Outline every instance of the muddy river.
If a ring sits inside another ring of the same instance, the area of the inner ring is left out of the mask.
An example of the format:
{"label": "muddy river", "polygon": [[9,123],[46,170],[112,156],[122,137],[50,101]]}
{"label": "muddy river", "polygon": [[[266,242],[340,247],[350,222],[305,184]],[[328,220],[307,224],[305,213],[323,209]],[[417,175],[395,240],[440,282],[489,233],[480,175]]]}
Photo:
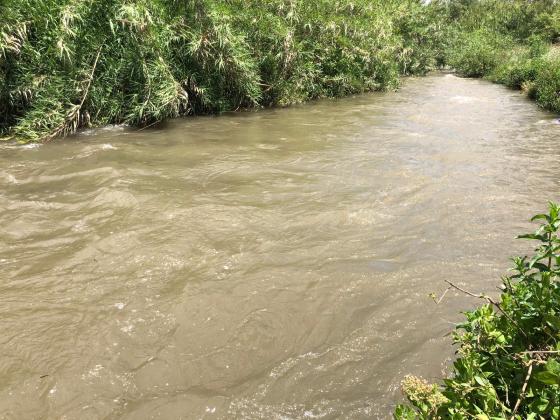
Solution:
{"label": "muddy river", "polygon": [[0,419],[347,419],[390,418],[394,405],[402,399],[399,387],[402,377],[410,372],[437,382],[454,355],[448,334],[462,311],[480,302],[452,292],[437,306],[427,294],[445,290],[445,278],[476,292],[494,293],[511,255],[528,252],[532,245],[513,238],[529,229],[528,217],[545,209],[547,200],[560,200],[560,127],[558,117],[540,110],[520,94],[486,82],[439,74],[405,81],[401,91],[314,102],[296,107],[170,121],[163,126],[139,131],[116,127],[97,130],[42,146],[0,145]]}

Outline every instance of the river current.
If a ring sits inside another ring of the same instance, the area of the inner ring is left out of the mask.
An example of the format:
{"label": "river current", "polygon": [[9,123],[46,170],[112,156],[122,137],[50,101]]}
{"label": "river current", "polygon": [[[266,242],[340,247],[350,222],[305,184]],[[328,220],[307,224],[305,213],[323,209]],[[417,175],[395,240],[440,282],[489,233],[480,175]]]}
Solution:
{"label": "river current", "polygon": [[161,126],[140,131],[118,127],[96,130],[41,146],[0,145],[0,419],[347,419],[390,418],[394,405],[403,399],[398,385],[406,374],[421,375],[431,381],[440,381],[454,355],[449,333],[461,318],[459,312],[480,303],[473,299],[450,291],[438,306],[428,295],[445,291],[447,279],[476,292],[494,293],[511,255],[529,252],[532,244],[513,239],[532,228],[527,219],[560,197],[560,126],[557,117],[541,110],[517,92],[479,80],[461,79],[447,73],[406,80],[400,91],[321,101],[289,108],[173,120]]}

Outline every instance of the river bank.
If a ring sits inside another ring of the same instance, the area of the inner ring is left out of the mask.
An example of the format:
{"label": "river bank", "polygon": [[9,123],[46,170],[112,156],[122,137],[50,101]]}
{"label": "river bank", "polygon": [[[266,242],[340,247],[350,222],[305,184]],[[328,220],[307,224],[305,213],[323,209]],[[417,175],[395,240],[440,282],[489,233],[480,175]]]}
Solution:
{"label": "river bank", "polygon": [[433,8],[423,6],[417,1],[378,0],[340,1],[334,5],[329,1],[301,2],[277,0],[264,3],[259,1],[198,1],[188,2],[103,0],[99,1],[71,1],[49,0],[38,3],[9,0],[0,4],[0,135],[23,142],[47,140],[72,133],[81,128],[118,124],[144,126],[176,116],[215,113],[249,107],[284,106],[312,99],[396,88],[400,74],[423,74],[435,65],[438,38],[443,33]]}
{"label": "river bank", "polygon": [[450,12],[451,20],[446,44],[443,48],[446,63],[460,74],[469,77],[482,77],[488,80],[505,85],[510,88],[523,91],[540,106],[560,114],[560,56],[558,44],[560,37],[560,5],[556,2],[507,2],[486,0],[479,1]]}
{"label": "river bank", "polygon": [[35,3],[11,0],[1,3],[0,44],[0,138],[23,142],[46,141],[73,133],[78,129],[118,124],[141,127],[182,115],[214,114],[242,108],[284,106],[322,97],[335,97],[375,90],[396,89],[401,75],[422,74],[442,66],[450,66],[463,75],[481,77],[525,90],[543,107],[558,112],[560,108],[557,92],[560,86],[558,54],[546,54],[548,46],[560,36],[560,7],[552,2],[513,2],[510,6],[494,0],[469,2],[370,0],[330,2],[325,0],[312,3],[277,0],[272,2],[240,1],[221,2],[212,0],[181,3],[113,0],[70,2],[51,0]]}

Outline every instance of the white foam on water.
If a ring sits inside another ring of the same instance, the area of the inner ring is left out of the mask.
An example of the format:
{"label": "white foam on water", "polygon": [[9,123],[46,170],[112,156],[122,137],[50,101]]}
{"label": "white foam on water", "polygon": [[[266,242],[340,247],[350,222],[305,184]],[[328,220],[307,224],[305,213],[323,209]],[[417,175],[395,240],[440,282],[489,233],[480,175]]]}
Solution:
{"label": "white foam on water", "polygon": [[450,101],[451,101],[462,104],[477,102],[477,98],[474,97],[457,95],[458,96],[454,96],[450,97]]}

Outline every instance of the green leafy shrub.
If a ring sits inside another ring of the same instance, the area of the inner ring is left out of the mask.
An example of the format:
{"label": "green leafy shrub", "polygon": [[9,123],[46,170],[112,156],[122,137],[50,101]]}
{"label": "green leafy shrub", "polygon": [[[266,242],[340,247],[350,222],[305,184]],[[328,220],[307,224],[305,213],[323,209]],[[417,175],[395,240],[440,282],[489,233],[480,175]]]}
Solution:
{"label": "green leafy shrub", "polygon": [[510,88],[517,89],[525,89],[529,86],[533,86],[538,74],[544,63],[543,57],[549,50],[549,45],[543,41],[541,37],[531,37],[528,41],[526,45],[515,47],[509,51],[507,59],[500,62],[493,71],[486,77],[492,81],[503,84]]}
{"label": "green leafy shrub", "polygon": [[543,222],[535,232],[519,237],[540,242],[533,257],[514,258],[514,274],[503,278],[503,291],[500,302],[484,295],[475,295],[488,303],[466,314],[466,321],[457,327],[454,337],[458,350],[451,377],[441,386],[430,385],[421,379],[407,377],[403,383],[403,390],[411,404],[397,406],[395,419],[560,419],[560,237],[560,206],[551,203],[548,214],[537,215],[531,220]]}
{"label": "green leafy shrub", "polygon": [[538,103],[545,108],[558,112],[560,112],[560,56],[552,54],[552,55],[544,60],[540,66],[534,81],[534,96]]}
{"label": "green leafy shrub", "polygon": [[452,40],[443,46],[444,62],[462,75],[472,77],[483,77],[511,88],[524,90],[543,107],[556,112],[560,112],[560,73],[558,69],[558,55],[549,53],[558,50],[550,43],[560,41],[560,2],[549,0],[536,1],[516,0],[505,1],[495,0],[451,0],[446,3],[448,30]]}
{"label": "green leafy shrub", "polygon": [[443,54],[449,38],[449,26],[446,20],[445,9],[435,2],[430,4],[430,8],[424,7],[419,8],[403,2],[394,15],[395,24],[402,39],[402,46],[399,50],[399,65],[401,74],[424,74],[431,69],[442,66],[445,60]]}
{"label": "green leafy shrub", "polygon": [[494,71],[498,65],[507,57],[507,52],[513,45],[512,41],[508,38],[504,36],[500,36],[485,29],[481,29],[472,32],[464,33],[458,36],[448,56],[448,64],[463,76],[472,77],[482,77]]}
{"label": "green leafy shrub", "polygon": [[498,83],[503,84],[510,88],[517,89],[521,89],[529,83],[533,83],[536,79],[540,68],[542,65],[542,58],[531,58],[526,50],[518,50],[513,52],[508,59],[498,64],[492,73],[487,77],[491,80]]}

